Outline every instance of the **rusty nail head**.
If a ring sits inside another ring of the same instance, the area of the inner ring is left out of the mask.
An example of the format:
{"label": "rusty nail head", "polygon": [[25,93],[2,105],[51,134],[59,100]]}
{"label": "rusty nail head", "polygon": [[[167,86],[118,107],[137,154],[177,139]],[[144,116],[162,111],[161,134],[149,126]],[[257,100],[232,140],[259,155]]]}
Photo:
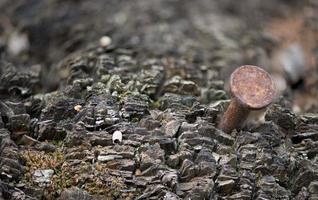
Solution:
{"label": "rusty nail head", "polygon": [[234,129],[239,127],[244,121],[248,115],[251,110],[258,110],[266,107],[273,101],[276,96],[276,92],[275,85],[273,81],[268,73],[262,69],[256,66],[249,65],[245,65],[238,68],[231,74],[230,81],[230,90],[232,98],[230,105],[227,110],[224,114],[219,126],[220,129],[227,133],[231,132]]}

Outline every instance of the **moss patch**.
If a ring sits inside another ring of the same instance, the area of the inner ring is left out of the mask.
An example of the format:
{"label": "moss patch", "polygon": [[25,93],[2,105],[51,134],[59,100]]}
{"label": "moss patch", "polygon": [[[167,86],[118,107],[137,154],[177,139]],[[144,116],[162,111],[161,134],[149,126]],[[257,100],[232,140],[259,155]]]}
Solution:
{"label": "moss patch", "polygon": [[84,190],[93,195],[100,195],[104,198],[109,199],[132,199],[138,195],[138,191],[128,192],[123,192],[123,190],[130,190],[125,184],[123,178],[118,177],[110,174],[110,170],[106,168],[106,164],[100,163],[102,164],[97,163],[93,164],[88,162],[80,161],[76,162],[66,159],[61,149],[53,153],[47,153],[31,150],[26,150],[22,152],[26,163],[26,170],[22,182],[30,187],[39,187],[37,183],[34,180],[32,176],[35,170],[39,170],[50,169],[54,170],[54,174],[51,179],[51,183],[47,187],[43,188],[44,192],[44,199],[56,199],[60,194],[63,189],[75,186]]}

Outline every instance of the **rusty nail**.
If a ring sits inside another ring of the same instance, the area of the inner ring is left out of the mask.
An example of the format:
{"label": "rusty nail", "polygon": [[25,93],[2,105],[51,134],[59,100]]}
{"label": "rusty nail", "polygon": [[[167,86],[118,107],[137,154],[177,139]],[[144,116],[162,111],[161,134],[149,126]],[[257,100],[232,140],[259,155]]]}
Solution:
{"label": "rusty nail", "polygon": [[224,132],[229,133],[234,129],[240,127],[246,119],[248,115],[251,110],[258,110],[264,108],[270,104],[274,100],[276,93],[275,85],[271,77],[267,72],[260,68],[256,66],[249,65],[245,65],[238,68],[231,74],[230,81],[230,90],[232,98],[230,104],[228,108],[224,114],[219,125],[219,129],[223,130]]}

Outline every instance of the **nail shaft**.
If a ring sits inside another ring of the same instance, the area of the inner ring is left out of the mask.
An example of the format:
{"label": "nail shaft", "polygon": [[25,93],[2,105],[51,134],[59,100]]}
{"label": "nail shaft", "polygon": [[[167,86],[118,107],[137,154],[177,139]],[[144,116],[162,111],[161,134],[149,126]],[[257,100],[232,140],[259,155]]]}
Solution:
{"label": "nail shaft", "polygon": [[219,129],[223,130],[225,133],[229,133],[233,129],[241,127],[242,124],[248,116],[249,112],[250,113],[249,109],[240,104],[237,99],[233,99],[230,104],[223,117],[219,125]]}

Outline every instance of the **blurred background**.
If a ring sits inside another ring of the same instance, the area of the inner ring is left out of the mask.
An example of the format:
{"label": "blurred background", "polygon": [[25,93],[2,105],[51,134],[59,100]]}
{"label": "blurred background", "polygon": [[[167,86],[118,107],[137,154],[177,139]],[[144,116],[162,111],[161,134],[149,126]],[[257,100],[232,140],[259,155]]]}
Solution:
{"label": "blurred background", "polygon": [[[13,63],[20,70],[31,70],[40,74],[41,79],[38,85],[37,92],[48,92],[56,90],[60,85],[60,80],[65,76],[59,67],[59,63],[65,58],[72,54],[94,46],[107,46],[111,45],[122,48],[131,49],[141,57],[159,57],[166,58],[172,64],[176,58],[184,59],[184,63],[177,63],[181,66],[192,62],[190,69],[185,73],[180,70],[171,75],[179,75],[191,80],[195,79],[191,73],[191,67],[201,67],[203,71],[212,67],[218,71],[218,75],[226,81],[232,71],[240,65],[249,64],[261,66],[272,74],[280,93],[293,102],[290,107],[297,113],[318,111],[317,67],[318,51],[318,0],[269,0],[265,1],[259,0],[232,1],[228,0],[140,0],[136,1],[118,0],[45,0],[0,0],[0,51],[1,59]],[[199,85],[210,84],[196,81]]]}

